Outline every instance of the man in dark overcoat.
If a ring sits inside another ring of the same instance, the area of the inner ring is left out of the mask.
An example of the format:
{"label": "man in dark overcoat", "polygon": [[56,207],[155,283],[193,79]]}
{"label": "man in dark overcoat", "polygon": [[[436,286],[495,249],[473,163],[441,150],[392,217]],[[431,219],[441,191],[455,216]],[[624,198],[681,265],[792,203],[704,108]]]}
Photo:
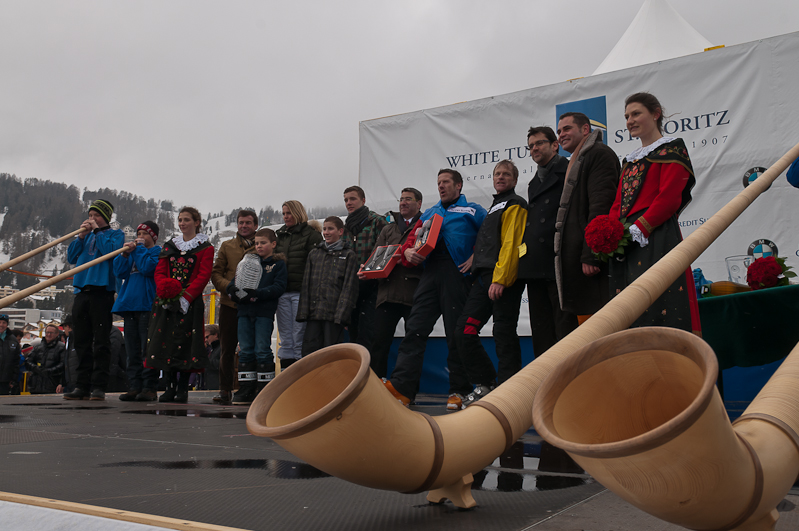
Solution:
{"label": "man in dark overcoat", "polygon": [[531,156],[538,166],[537,172],[530,181],[528,187],[528,213],[520,259],[518,277],[526,283],[528,298],[530,323],[535,357],[540,355],[577,327],[577,318],[575,314],[561,309],[555,277],[555,252],[554,247],[555,223],[569,160],[558,154],[559,144],[555,133],[549,126],[529,128],[527,140]]}
{"label": "man in dark overcoat", "polygon": [[607,265],[595,257],[585,241],[585,228],[594,217],[608,214],[615,198],[621,168],[618,157],[613,150],[602,142],[602,131],[598,129],[592,132],[589,119],[584,113],[568,112],[560,116],[558,127],[558,138],[561,148],[572,154],[568,166],[556,221],[556,232],[554,241],[556,278],[562,310],[574,313],[585,318],[599,310],[610,298],[609,294]]}

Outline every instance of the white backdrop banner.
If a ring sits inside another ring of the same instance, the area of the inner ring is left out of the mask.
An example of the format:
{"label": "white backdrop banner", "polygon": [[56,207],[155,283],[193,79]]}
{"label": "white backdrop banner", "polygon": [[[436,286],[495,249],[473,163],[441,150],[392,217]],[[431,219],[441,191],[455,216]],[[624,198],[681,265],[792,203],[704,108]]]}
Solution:
{"label": "white backdrop banner", "polygon": [[[360,184],[366,191],[369,207],[380,212],[396,209],[401,189],[410,185],[424,192],[423,209],[437,203],[436,176],[440,168],[456,168],[464,177],[464,192],[468,199],[489,207],[493,190],[491,177],[494,165],[502,159],[513,159],[521,172],[517,192],[526,197],[526,186],[536,169],[526,146],[526,131],[531,126],[547,125],[556,130],[557,116],[567,111],[581,111],[606,132],[605,141],[621,158],[641,144],[627,133],[624,117],[624,98],[634,92],[649,91],[657,96],[665,108],[665,134],[684,138],[697,178],[692,201],[679,217],[684,237],[695,230],[799,140],[799,32],[619,71],[454,105],[361,122],[360,127]],[[777,254],[799,270],[799,192],[781,176],[695,263],[709,280],[728,280],[727,256]],[[530,335],[525,302],[519,328],[520,335]],[[439,322],[433,335],[444,335]],[[491,325],[485,326],[484,335],[490,335]]]}

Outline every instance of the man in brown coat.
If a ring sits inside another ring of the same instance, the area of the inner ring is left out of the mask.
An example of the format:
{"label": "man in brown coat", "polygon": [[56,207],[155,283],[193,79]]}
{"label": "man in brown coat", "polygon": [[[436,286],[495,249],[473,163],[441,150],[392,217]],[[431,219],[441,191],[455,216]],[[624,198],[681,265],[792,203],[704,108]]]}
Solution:
{"label": "man in brown coat", "polygon": [[[397,263],[387,278],[379,280],[377,293],[375,317],[375,335],[371,350],[371,367],[378,377],[386,377],[388,356],[398,322],[408,318],[413,302],[413,296],[423,271],[423,267],[405,267],[401,263]],[[392,222],[383,228],[377,239],[375,247],[398,244],[404,244],[421,215],[422,193],[414,188],[404,188],[400,195],[398,212],[391,212]],[[359,270],[359,278],[364,278],[363,273]]]}
{"label": "man in brown coat", "polygon": [[211,279],[215,289],[221,293],[221,303],[219,315],[219,337],[221,345],[221,356],[219,366],[219,380],[220,394],[212,398],[215,403],[230,404],[232,395],[234,374],[234,359],[235,349],[238,342],[237,330],[238,324],[237,307],[227,294],[227,288],[230,282],[234,278],[237,266],[248,249],[254,245],[254,236],[258,222],[257,214],[249,210],[240,210],[237,216],[237,234],[233,239],[225,241],[220,245],[212,271]]}
{"label": "man in brown coat", "polygon": [[592,132],[588,117],[584,113],[568,112],[560,116],[558,127],[559,145],[572,155],[569,162],[556,220],[556,231],[554,243],[556,279],[562,310],[584,316],[595,313],[610,299],[609,294],[607,265],[596,259],[585,241],[585,228],[595,216],[608,214],[615,198],[621,168],[618,157],[613,150],[602,142],[602,133],[599,129]]}

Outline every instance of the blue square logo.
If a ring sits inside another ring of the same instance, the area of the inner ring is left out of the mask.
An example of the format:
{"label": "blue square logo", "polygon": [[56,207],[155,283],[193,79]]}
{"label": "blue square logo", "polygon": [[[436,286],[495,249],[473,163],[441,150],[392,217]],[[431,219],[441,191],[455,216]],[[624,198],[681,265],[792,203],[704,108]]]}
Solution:
{"label": "blue square logo", "polygon": [[[597,129],[602,130],[602,140],[607,146],[607,109],[605,96],[592,98],[564,103],[556,105],[556,113],[555,122],[557,123],[560,116],[567,112],[580,112],[588,116],[592,130]],[[570,156],[570,154],[559,147],[559,154],[563,156]]]}

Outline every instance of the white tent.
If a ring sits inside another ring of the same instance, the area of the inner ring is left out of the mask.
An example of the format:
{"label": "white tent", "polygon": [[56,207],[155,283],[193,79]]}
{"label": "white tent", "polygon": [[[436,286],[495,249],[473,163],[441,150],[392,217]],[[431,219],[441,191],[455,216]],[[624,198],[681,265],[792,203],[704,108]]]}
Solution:
{"label": "white tent", "polygon": [[593,73],[595,75],[624,69],[701,52],[713,45],[696,30],[665,0],[645,0],[638,13],[618,42],[605,59]]}

